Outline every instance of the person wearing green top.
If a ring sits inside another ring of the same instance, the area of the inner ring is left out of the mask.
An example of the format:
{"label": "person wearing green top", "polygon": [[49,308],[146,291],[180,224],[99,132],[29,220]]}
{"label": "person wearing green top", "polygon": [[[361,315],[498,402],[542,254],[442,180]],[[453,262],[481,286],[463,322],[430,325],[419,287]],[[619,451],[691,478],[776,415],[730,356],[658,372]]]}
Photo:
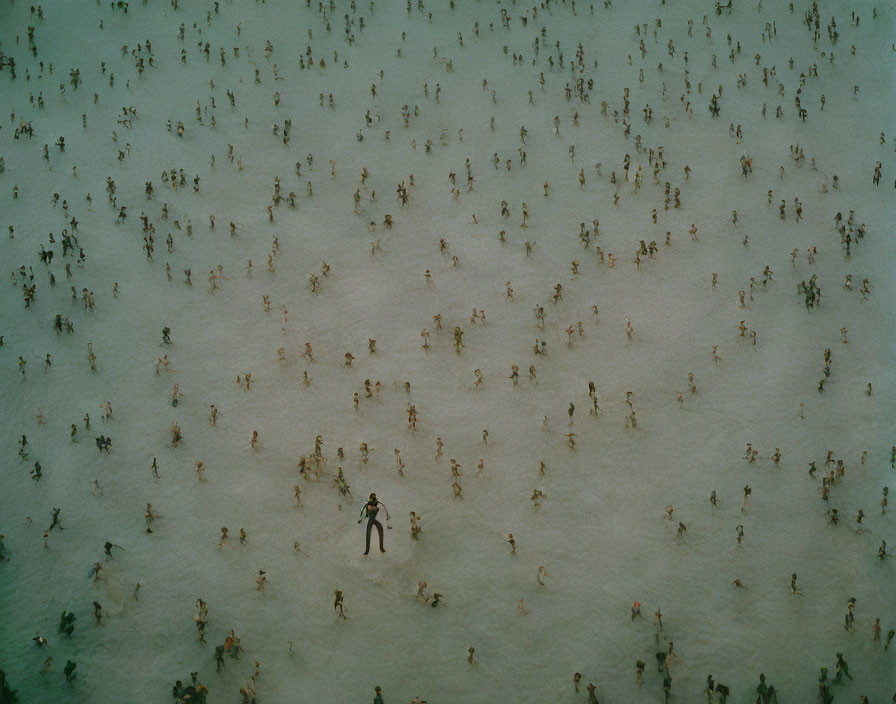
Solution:
{"label": "person wearing green top", "polygon": [[370,547],[370,543],[371,529],[375,526],[379,534],[380,551],[384,553],[383,540],[383,526],[376,518],[381,506],[386,510],[386,516],[388,521],[389,517],[388,510],[383,503],[378,501],[375,493],[371,493],[368,501],[362,509],[358,523],[360,524],[365,516],[369,519],[366,530],[366,546],[364,555],[368,555]]}
{"label": "person wearing green top", "polygon": [[818,681],[819,685],[818,690],[819,697],[822,703],[823,704],[830,704],[834,698],[830,691],[830,684],[827,679],[828,671],[827,667],[821,667],[820,674]]}
{"label": "person wearing green top", "polygon": [[833,682],[835,684],[841,684],[843,675],[847,676],[850,680],[854,678],[850,675],[848,665],[844,659],[842,653],[836,653],[836,676]]}
{"label": "person wearing green top", "polygon": [[382,697],[382,692],[380,686],[375,686],[375,697],[372,704],[384,704],[384,701]]}
{"label": "person wearing green top", "polygon": [[765,675],[760,673],[760,682],[758,686],[756,691],[758,696],[756,700],[757,704],[767,704],[768,698],[768,687],[765,683]]}

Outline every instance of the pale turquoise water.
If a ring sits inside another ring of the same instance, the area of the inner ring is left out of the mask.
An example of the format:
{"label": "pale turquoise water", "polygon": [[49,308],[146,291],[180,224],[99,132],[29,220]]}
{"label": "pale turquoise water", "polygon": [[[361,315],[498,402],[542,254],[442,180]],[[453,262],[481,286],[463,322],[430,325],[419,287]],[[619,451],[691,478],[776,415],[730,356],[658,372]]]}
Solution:
{"label": "pale turquoise water", "polygon": [[[15,116],[0,129],[0,211],[15,237],[0,239],[0,257],[9,271],[34,267],[37,302],[25,309],[18,272],[0,306],[4,449],[0,525],[9,559],[0,572],[0,664],[23,701],[170,701],[171,684],[197,670],[213,701],[235,701],[259,660],[258,702],[363,702],[379,683],[386,702],[585,701],[591,681],[601,702],[663,701],[654,655],[674,640],[673,701],[699,702],[707,673],[732,688],[731,702],[750,702],[762,671],[784,702],[814,702],[818,671],[843,651],[855,679],[837,690],[837,701],[885,701],[895,688],[893,652],[872,641],[872,624],[895,628],[893,561],[876,558],[881,540],[896,547],[891,513],[879,513],[893,442],[893,260],[892,9],[862,4],[856,28],[845,5],[823,3],[817,53],[796,8],[743,6],[717,17],[709,4],[641,4],[553,5],[522,25],[522,5],[480,2],[407,9],[401,2],[328,8],[331,34],[316,8],[289,2],[179,6],[131,3],[128,13],[102,6],[45,3],[42,22],[21,1],[0,7],[0,41],[19,78],[0,72],[0,104]],[[384,555],[362,556],[361,498],[375,490],[393,514]],[[329,483],[303,483],[296,466],[322,433],[327,473],[342,465],[357,500],[346,505]],[[867,233],[846,261],[832,218],[852,209]],[[246,653],[216,674],[211,653],[233,627]],[[60,256],[65,198],[87,260]],[[612,269],[578,242],[579,223],[601,222],[596,244],[619,261]],[[827,450],[848,468],[824,503],[819,489]],[[795,286],[817,272],[823,306],[807,312]],[[192,607],[199,596],[209,603],[208,644],[196,643]],[[95,587],[90,576],[106,539],[122,546]],[[443,596],[445,608],[429,608],[414,599],[420,579]],[[564,99],[564,84],[593,79],[589,103]],[[621,176],[624,154],[645,169],[640,193]],[[268,212],[275,176],[297,198]],[[155,227],[153,262],[143,255],[141,212]],[[613,119],[630,87],[631,140]],[[129,217],[120,225],[104,188],[109,175]],[[663,147],[667,165],[655,186],[647,147]],[[462,464],[463,501],[452,498],[450,457]],[[663,210],[663,182],[681,190],[682,208]],[[78,615],[71,640],[56,632],[64,608]],[[633,264],[639,240],[658,242],[658,256]],[[818,68],[799,93],[808,121],[794,114],[799,73]],[[693,118],[684,111],[684,50],[688,52]],[[95,292],[95,312],[72,300],[70,286]],[[625,429],[625,391],[632,391],[639,429]],[[332,271],[313,295],[307,278],[326,260]],[[833,14],[840,34],[832,67],[826,26]],[[161,170],[183,168],[187,184],[174,192]],[[587,381],[595,380],[602,413],[590,418]],[[422,541],[411,543],[407,516],[422,513]],[[842,628],[848,598],[857,598],[855,632]],[[114,438],[112,454],[100,456],[92,440],[102,432]],[[720,83],[722,114],[712,121],[705,106]],[[143,532],[146,501],[160,513],[152,535]],[[344,591],[347,622],[332,612],[333,590]],[[41,539],[56,506],[66,529]],[[820,395],[824,348],[832,349],[831,375]],[[580,320],[585,334],[568,349],[566,327]],[[34,139],[12,137],[20,119],[33,123]],[[752,276],[758,288],[745,310],[737,302]],[[56,313],[73,321],[73,335],[52,330]],[[177,419],[185,442],[171,449],[167,430]],[[450,347],[455,324],[465,331],[462,356]],[[209,294],[208,271],[220,263],[225,276]],[[378,399],[365,398],[364,379],[383,383]],[[302,71],[297,60],[310,44],[316,67]],[[753,156],[753,175],[740,179],[740,155]],[[355,17],[353,45],[344,41],[344,14]],[[757,332],[757,346],[737,333],[740,319]],[[405,423],[409,401],[419,410],[416,434]],[[36,258],[39,243],[56,253],[49,268]],[[656,639],[651,614],[660,607],[666,630]],[[152,363],[165,353],[173,371],[156,375]],[[404,180],[411,202],[401,209],[394,189]],[[747,441],[761,453],[752,466],[741,459]],[[61,672],[68,658],[79,664],[71,686]],[[546,331],[535,328],[535,305],[547,309]],[[221,525],[229,527],[232,546],[216,549]],[[642,60],[634,25],[648,23]],[[638,659],[648,663],[641,691],[634,682]],[[807,156],[801,166],[787,157],[797,141]],[[266,264],[274,236],[281,246],[271,273]],[[535,338],[548,341],[548,357],[532,355]],[[104,426],[99,405],[108,398],[115,414]],[[16,455],[21,434],[29,436],[28,461]],[[567,68],[582,42],[584,70]],[[469,322],[473,306],[486,312],[486,326]],[[269,576],[264,595],[254,588],[259,568]],[[136,109],[129,127],[118,122],[123,106]],[[749,510],[739,510],[745,484],[753,488]],[[27,26],[35,26],[36,59],[28,50]],[[393,448],[401,448],[405,477],[396,473]],[[883,163],[881,186],[870,184],[876,160]],[[359,463],[361,441],[373,448],[369,464]],[[763,42],[764,23],[774,21],[778,36]],[[537,511],[529,498],[536,487],[547,495]],[[730,63],[727,33],[743,50]],[[743,143],[728,135],[729,122],[743,127]],[[103,624],[94,626],[92,601],[103,606]],[[556,282],[563,283],[563,302],[549,303]],[[429,353],[420,348],[423,327],[432,330]],[[315,363],[301,359],[306,340],[313,343]],[[206,419],[212,402],[220,409],[216,429]],[[803,202],[803,221],[794,222],[793,198]],[[864,277],[874,286],[867,301],[858,292]],[[521,369],[519,389],[508,378],[512,363]],[[301,484],[304,509],[295,509],[294,484]],[[837,528],[826,521],[829,506],[842,515]],[[76,67],[84,82],[75,90],[67,74]],[[281,139],[286,118],[293,120],[288,148]],[[175,410],[169,403],[175,382],[183,396]],[[444,457],[434,461],[436,436],[445,441]],[[805,596],[788,591],[792,571]],[[645,618],[630,622],[636,599]],[[251,391],[235,384],[250,371]],[[763,66],[778,74],[763,86]],[[183,139],[165,127],[185,124]],[[766,264],[775,280],[760,286]],[[465,159],[475,179],[467,192]],[[90,372],[87,342],[98,358]]]}

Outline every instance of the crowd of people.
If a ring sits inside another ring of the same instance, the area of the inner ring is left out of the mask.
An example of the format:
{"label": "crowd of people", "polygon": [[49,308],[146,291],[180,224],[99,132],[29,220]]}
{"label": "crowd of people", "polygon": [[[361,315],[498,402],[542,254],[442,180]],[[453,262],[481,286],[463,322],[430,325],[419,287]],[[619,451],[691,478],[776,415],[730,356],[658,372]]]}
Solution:
{"label": "crowd of people", "polygon": [[[398,85],[381,65],[415,52],[414,31],[429,37],[428,27],[453,26],[454,0],[444,7],[407,0],[407,20],[399,40],[393,27],[375,29],[386,11],[381,2],[304,2],[303,27],[285,46],[272,39],[242,36],[248,26],[267,28],[271,18],[262,7],[240,8],[214,2],[187,17],[177,0],[170,0],[164,25],[137,25],[147,38],[135,40],[132,30],[146,8],[120,0],[98,10],[97,38],[104,43],[124,41],[119,52],[97,63],[63,68],[58,57],[70,55],[43,38],[62,21],[61,7],[15,7],[15,20],[4,30],[0,53],[0,92],[9,97],[10,128],[0,131],[2,149],[16,158],[0,159],[0,181],[9,236],[5,255],[15,296],[4,302],[4,335],[0,335],[5,370],[4,387],[10,398],[35,400],[29,389],[39,375],[83,375],[104,380],[105,397],[99,405],[102,433],[91,427],[90,408],[96,414],[97,402],[91,399],[83,416],[62,419],[69,458],[84,435],[93,437],[101,461],[115,457],[145,427],[113,417],[112,406],[133,405],[121,381],[113,383],[117,337],[123,334],[114,311],[134,304],[134,297],[151,299],[159,285],[189,296],[222,296],[238,290],[244,298],[252,297],[253,315],[219,306],[211,325],[234,320],[239,327],[262,312],[275,322],[277,342],[268,355],[282,374],[275,384],[259,369],[230,371],[229,363],[191,345],[191,334],[180,324],[185,314],[179,306],[164,310],[161,324],[146,324],[163,350],[133,364],[136,374],[159,379],[167,421],[156,436],[150,467],[154,483],[181,481],[160,471],[158,456],[186,452],[194,438],[211,438],[223,420],[232,445],[260,457],[286,440],[265,426],[266,409],[254,415],[250,425],[238,430],[233,427],[236,404],[228,403],[201,386],[204,372],[227,376],[238,391],[272,400],[291,381],[299,382],[318,407],[336,407],[349,417],[374,416],[373,428],[400,428],[411,454],[422,445],[436,450],[426,467],[409,466],[401,457],[406,448],[387,449],[395,458],[394,481],[405,487],[413,474],[431,474],[449,505],[464,506],[472,481],[488,478],[493,468],[507,463],[486,427],[476,431],[476,439],[445,457],[445,431],[432,423],[433,409],[422,399],[426,382],[408,381],[407,357],[394,351],[405,343],[424,360],[452,350],[442,365],[471,360],[461,416],[489,407],[484,400],[493,389],[547,389],[564,397],[565,417],[545,403],[532,418],[545,434],[533,440],[547,458],[558,436],[570,458],[593,451],[582,442],[612,425],[634,437],[656,431],[644,420],[657,406],[683,408],[699,402],[694,370],[724,368],[729,349],[760,348],[776,334],[745,318],[758,306],[755,299],[781,285],[787,274],[803,278],[779,305],[813,316],[837,297],[859,304],[876,301],[871,273],[847,274],[835,291],[828,278],[823,292],[815,269],[816,256],[851,263],[861,248],[873,246],[874,226],[882,214],[868,205],[869,191],[879,192],[892,174],[893,135],[860,135],[863,146],[877,149],[862,175],[849,174],[811,150],[833,136],[813,128],[813,121],[847,101],[854,102],[857,120],[861,117],[859,84],[847,96],[837,95],[835,68],[866,49],[868,34],[892,19],[880,18],[875,7],[864,17],[851,8],[837,7],[832,17],[815,2],[796,5],[715,3],[715,12],[678,8],[681,32],[668,31],[661,19],[642,7],[643,20],[629,29],[628,75],[619,80],[620,91],[600,73],[599,65],[608,59],[600,42],[586,44],[565,35],[571,24],[596,25],[621,10],[608,0],[595,4],[570,0],[545,0],[532,6],[483,6],[465,10],[471,26],[432,47],[432,63],[446,76],[436,81],[424,70]],[[661,322],[638,318],[633,311],[602,322],[598,312],[613,285],[626,304],[638,281],[679,275],[680,257],[722,246],[718,223],[699,219],[697,181],[715,178],[716,159],[726,160],[744,190],[761,180],[762,205],[756,207],[745,197],[729,204],[720,189],[711,211],[725,214],[726,226],[745,253],[764,240],[754,226],[769,211],[787,228],[805,228],[804,219],[830,222],[828,231],[812,231],[812,245],[791,248],[786,243],[764,246],[765,268],[745,272],[741,281],[731,281],[710,268],[698,288],[709,296],[727,297],[728,329],[708,329],[688,355],[694,366],[680,371],[681,387],[663,390],[664,401],[646,401],[634,378],[622,379],[634,389],[616,398],[603,390],[610,385],[583,368],[574,382],[557,378],[558,360],[593,348],[595,337],[609,335],[617,345],[654,345]],[[330,218],[321,199],[337,193],[344,215],[362,237],[365,261],[412,257],[413,252],[389,250],[389,238],[417,213],[432,206],[432,173],[441,173],[444,202],[450,206],[476,202],[479,209],[466,224],[486,242],[476,255],[466,245],[469,237],[433,221],[433,231],[419,234],[419,245],[437,265],[414,271],[402,269],[405,279],[391,282],[404,298],[444,304],[422,323],[399,304],[369,322],[369,337],[351,350],[334,353],[326,332],[340,321],[315,320],[314,302],[339,295],[348,280],[353,287],[347,299],[364,300],[367,263],[351,268],[340,254],[349,241],[334,231],[320,233],[317,251],[329,252],[314,271],[298,274],[283,262],[282,251],[296,244],[295,229],[306,212],[326,223]],[[760,468],[776,471],[808,466],[808,489],[788,500],[815,505],[820,530],[836,527],[842,518],[838,499],[843,485],[861,483],[860,495],[881,505],[875,530],[867,529],[871,503],[855,510],[854,530],[864,541],[855,545],[867,563],[889,570],[886,539],[876,546],[876,539],[891,530],[887,512],[888,487],[871,482],[871,464],[888,452],[890,469],[896,466],[896,446],[881,445],[873,429],[859,461],[835,456],[836,435],[808,456],[781,440],[780,446],[763,451],[747,443],[742,470],[749,483]],[[341,429],[321,427],[318,418],[301,419],[317,429],[313,448],[300,449],[293,475],[280,492],[296,505],[281,510],[301,514],[336,500],[338,513],[355,499],[349,481],[372,487],[376,482],[369,472],[377,457],[373,433],[347,455]],[[636,687],[643,687],[651,648],[656,657],[655,701],[699,701],[699,694],[676,683],[710,667],[710,663],[685,662],[677,654],[658,604],[654,605],[653,633],[643,639],[634,667]],[[48,462],[54,442],[45,426],[68,393],[64,379],[42,397],[34,418],[16,417],[17,454],[37,488],[55,481],[59,468]],[[143,88],[155,71],[201,77],[209,91],[195,100],[195,120],[177,112],[157,125],[148,122],[150,94]],[[34,537],[50,555],[65,547],[61,513],[70,529],[79,497],[68,495],[55,507],[44,498],[20,503],[10,497],[2,504],[1,527],[9,536],[15,519],[13,509],[48,517],[49,527],[38,518]],[[857,630],[855,596],[846,605],[843,648],[857,648],[853,631],[886,652],[895,635],[896,618],[891,603],[869,603]],[[265,196],[244,206],[259,215],[245,224],[235,216],[220,216],[228,200],[240,201],[243,193],[208,194],[206,183],[220,183],[215,174],[223,167],[230,175],[249,170],[271,188]],[[161,492],[147,501],[142,523],[109,525],[110,537],[129,546],[142,539],[161,541],[160,528],[174,509]],[[325,113],[318,138],[311,138],[306,125],[296,122],[297,138],[285,105],[307,102],[307,85],[281,74],[286,68],[322,78],[329,87],[314,100]],[[376,493],[370,491],[357,522],[367,519],[363,554],[358,540],[358,556],[367,561],[391,559],[379,513],[383,510],[387,529],[392,529],[390,513]],[[224,243],[206,251],[207,286],[201,292],[193,279],[192,241],[202,233],[219,241],[265,241],[263,258],[238,261]],[[656,513],[674,536],[672,550],[688,546],[688,526],[721,512],[722,497],[713,488],[703,513],[676,511],[673,504],[658,504]],[[678,134],[688,122],[704,120],[706,130],[726,134],[739,157],[695,155]],[[461,293],[451,277],[472,263],[497,295],[486,302],[476,299],[454,312],[452,303]],[[817,384],[797,390],[792,415],[809,424],[805,416],[806,388],[827,396],[837,354],[827,347],[803,350],[823,364]],[[759,162],[761,133],[777,124],[786,125],[796,140],[776,165]],[[746,482],[727,539],[734,550],[743,550],[751,541],[752,487]],[[396,175],[373,161],[365,148],[375,138],[383,155],[402,154],[399,159],[431,158],[435,162],[421,172]],[[257,298],[255,285],[261,277],[288,276],[291,288],[307,293],[298,312],[301,323],[289,318],[293,301],[268,292]],[[828,678],[828,665],[821,667],[816,698],[825,704],[834,701],[838,688],[853,680],[843,652],[836,652],[835,677]],[[535,482],[527,508],[540,517],[553,496],[546,479],[556,471],[540,458],[537,472],[519,482]],[[178,679],[171,693],[179,703],[205,702],[208,691],[216,688],[210,671],[201,682],[193,671],[188,685]],[[226,669],[226,655],[238,660],[244,647],[232,629],[196,669]],[[412,546],[427,542],[423,521],[431,506],[421,495],[402,508],[409,517],[408,541]],[[281,155],[276,163],[253,163],[253,146],[240,150],[226,141],[241,130],[266,149],[273,138]],[[608,149],[603,161],[584,163],[586,146],[596,135],[625,144],[621,160]],[[505,348],[501,330],[513,326],[534,341],[530,365],[521,362],[518,350]],[[217,521],[226,517],[214,515],[217,550],[250,548],[249,532],[240,526],[238,539]],[[354,620],[346,604],[363,596],[334,584],[334,629]],[[748,695],[708,675],[702,693],[710,704]],[[336,129],[349,130],[357,148],[329,160],[325,134]],[[749,663],[755,670],[757,704],[777,703],[779,694],[760,672],[775,662]],[[118,544],[107,541],[92,568],[93,589],[101,589]],[[25,532],[17,529],[10,539],[0,534],[0,561],[16,562],[24,550]],[[206,458],[190,458],[198,488],[224,480]],[[130,104],[103,111],[102,137],[93,129],[91,105],[109,105],[111,96],[120,97],[124,80]],[[502,51],[485,65],[467,57],[491,35],[501,35]],[[251,675],[238,692],[244,703],[264,701],[258,692],[262,655],[258,655]],[[415,596],[406,601],[445,608],[444,597],[420,578]],[[566,199],[570,212],[588,212],[576,226],[554,225],[555,199]],[[788,66],[772,63],[782,41],[803,45],[811,60],[789,58]],[[463,99],[478,106],[484,102],[492,113],[486,130],[464,118]],[[260,596],[278,581],[257,565],[250,575],[232,574],[233,580],[253,581]],[[540,594],[561,578],[554,569],[532,563],[530,572]],[[213,594],[196,600],[194,622],[203,645]],[[844,321],[834,348],[858,344],[846,335],[853,326],[872,332],[858,313]],[[330,373],[329,367],[340,368],[352,377],[352,387],[315,383],[315,377]],[[84,155],[87,142],[91,159],[99,159],[107,172],[100,182],[88,175],[97,169],[74,163],[72,153]],[[581,694],[593,704],[612,672],[595,673]],[[607,223],[624,207],[640,213],[639,220],[612,233]],[[472,146],[461,171],[439,155],[439,147],[465,149]],[[184,407],[196,407],[209,408],[206,427],[181,422]],[[146,165],[147,134],[168,164],[159,172]],[[366,360],[389,360],[396,377],[380,379],[363,364]],[[11,459],[1,475],[9,497],[21,492]],[[131,260],[109,265],[105,238],[119,238],[115,251],[127,251]],[[431,137],[425,113],[437,111],[450,127]],[[507,278],[502,263],[512,248],[524,263],[509,271],[526,279]],[[98,597],[91,601],[96,624],[115,622]],[[75,631],[74,614],[64,610],[58,632],[68,640]],[[761,112],[747,113],[737,95],[760,94]],[[855,682],[877,691],[893,682],[892,674],[878,673],[880,678]],[[875,378],[862,381],[862,393],[870,400],[887,381]],[[797,574],[793,571],[788,590],[794,599],[810,600],[814,595],[796,587]],[[83,685],[84,673],[76,685],[75,663],[69,658],[62,674],[71,686]],[[116,501],[113,493],[91,477],[93,497]],[[343,113],[342,102],[366,106],[362,121]],[[53,230],[44,236],[30,221],[37,209]],[[515,78],[505,81],[480,76],[496,73],[504,60]],[[15,692],[0,669],[3,701],[17,701]],[[484,648],[469,646],[467,663],[478,667]],[[731,583],[734,592],[750,591],[749,580],[740,574]],[[524,189],[526,169],[539,171],[534,191]],[[363,52],[371,40],[381,44],[372,54],[382,63],[370,63]],[[382,406],[396,399],[402,409],[400,417],[389,416]],[[266,345],[271,335],[247,333],[248,344]],[[509,555],[518,560],[518,538],[508,532]],[[533,305],[534,317],[521,322],[516,309]],[[757,36],[744,28],[756,25],[755,15],[767,19]],[[631,606],[631,624],[642,618],[640,600]],[[814,184],[815,192],[796,192],[790,183]],[[336,175],[346,168],[357,174],[348,185]],[[295,155],[296,142],[314,149],[299,159]],[[576,671],[570,694],[589,678]],[[197,144],[215,145],[199,163]],[[530,614],[524,598],[514,605],[522,618]],[[816,693],[790,692],[785,696],[809,701]],[[39,648],[48,648],[48,639],[40,633],[33,639]],[[385,704],[380,685],[374,688],[374,704]],[[380,555],[369,556],[373,528]],[[514,202],[508,191],[524,192],[528,201]],[[457,86],[482,93],[464,97],[453,90]],[[648,95],[653,104],[635,105],[635,95]],[[396,320],[407,339],[392,339]],[[359,75],[371,84],[357,97]],[[129,601],[139,601],[141,584],[138,580]],[[92,194],[101,187],[107,196],[95,204]],[[53,656],[44,659],[43,672],[52,672]],[[569,248],[578,252],[573,259],[559,262]],[[514,185],[497,188],[492,175]],[[294,175],[284,176],[277,170],[286,163]],[[779,101],[771,117],[766,100]],[[295,553],[303,553],[301,540],[291,543]],[[839,190],[836,206],[824,202]],[[18,201],[26,202],[33,215],[26,215]],[[106,265],[94,267],[95,251]],[[576,403],[590,410],[576,416]],[[816,106],[807,95],[821,92]],[[363,385],[354,381],[358,369],[364,377]],[[609,277],[622,269],[626,279]],[[335,445],[333,452],[324,453],[324,444]],[[719,67],[727,61],[732,67],[727,73]],[[111,275],[108,291],[99,287]],[[492,429],[503,423],[498,413]],[[597,489],[584,485],[582,495]],[[508,548],[496,543],[495,554]],[[491,260],[482,253],[492,246]],[[882,420],[892,423],[892,410]],[[427,704],[417,696],[411,704]],[[63,357],[66,371],[57,370]],[[265,104],[258,96],[270,93]],[[505,372],[492,373],[492,364]]]}

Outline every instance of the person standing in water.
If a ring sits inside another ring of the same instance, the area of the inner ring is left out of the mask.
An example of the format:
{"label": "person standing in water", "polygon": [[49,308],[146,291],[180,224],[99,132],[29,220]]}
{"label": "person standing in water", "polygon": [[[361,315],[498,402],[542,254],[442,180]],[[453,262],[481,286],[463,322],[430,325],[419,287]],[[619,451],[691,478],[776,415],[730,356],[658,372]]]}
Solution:
{"label": "person standing in water", "polygon": [[384,553],[383,540],[383,526],[376,518],[381,506],[386,510],[386,516],[388,521],[389,517],[388,510],[382,502],[378,501],[375,493],[371,493],[368,501],[362,509],[358,523],[360,524],[365,516],[368,518],[368,522],[366,532],[366,544],[364,556],[369,553],[371,531],[372,527],[376,527],[379,535],[380,551]]}

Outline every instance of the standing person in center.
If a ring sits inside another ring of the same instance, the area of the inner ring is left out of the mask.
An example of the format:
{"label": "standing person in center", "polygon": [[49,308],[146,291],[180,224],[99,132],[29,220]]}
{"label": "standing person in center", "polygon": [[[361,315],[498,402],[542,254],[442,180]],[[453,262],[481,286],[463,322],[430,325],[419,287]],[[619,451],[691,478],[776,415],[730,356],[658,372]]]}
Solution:
{"label": "standing person in center", "polygon": [[362,509],[358,523],[360,524],[365,516],[368,518],[368,522],[366,532],[366,544],[364,556],[369,553],[370,543],[371,528],[375,526],[378,532],[381,552],[385,552],[383,545],[383,526],[376,518],[381,505],[386,511],[387,522],[389,519],[389,514],[388,510],[382,502],[378,501],[375,493],[371,493],[368,501]]}

